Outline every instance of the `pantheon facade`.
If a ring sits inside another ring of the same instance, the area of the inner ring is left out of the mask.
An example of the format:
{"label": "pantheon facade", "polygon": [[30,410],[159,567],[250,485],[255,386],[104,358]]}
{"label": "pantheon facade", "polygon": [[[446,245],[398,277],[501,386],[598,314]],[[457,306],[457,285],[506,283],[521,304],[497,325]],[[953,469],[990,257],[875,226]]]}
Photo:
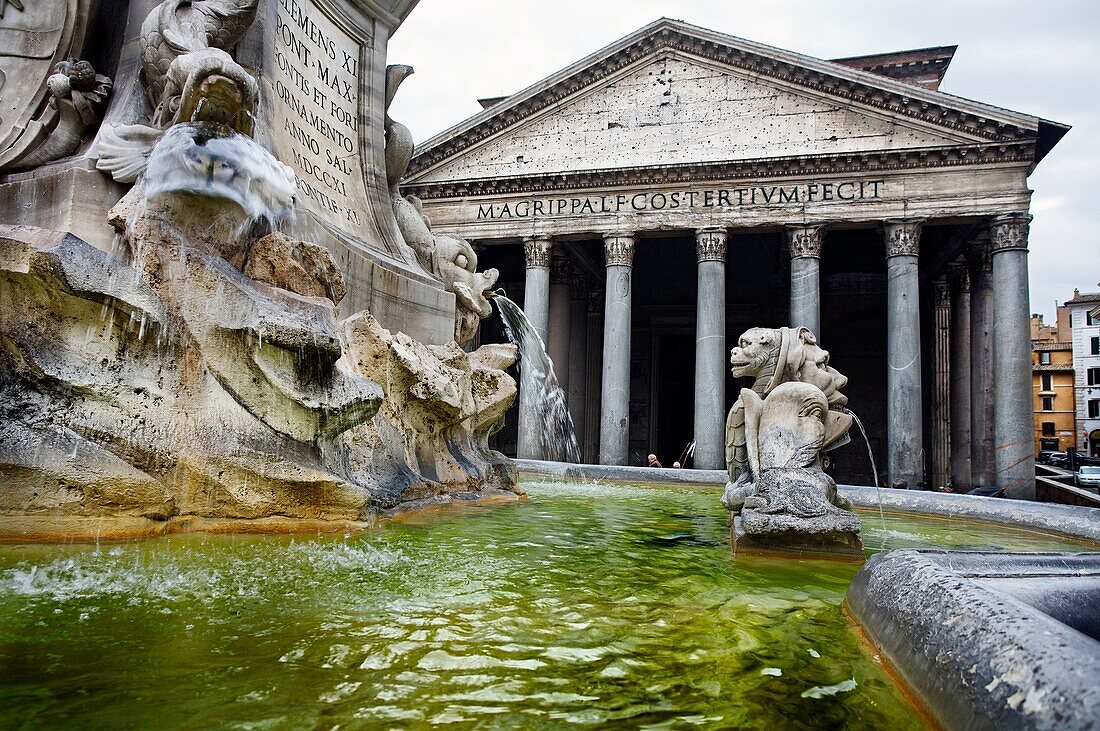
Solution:
{"label": "pantheon facade", "polygon": [[[952,480],[959,490],[995,483],[1024,498],[1034,492],[1028,285],[1029,174],[1066,132],[1068,126],[941,92],[954,46],[826,61],[662,18],[512,96],[481,100],[483,111],[418,146],[402,191],[419,198],[435,231],[465,237],[475,244],[480,267],[497,267],[508,296],[520,303],[549,348],[575,424],[584,462],[639,465],[653,452],[668,466],[694,442],[691,467],[722,468],[725,414],[742,386],[729,375],[729,349],[748,327],[806,326],[831,354],[831,365],[849,377],[849,405],[864,425],[881,484],[936,485]],[[529,458],[551,457],[531,412],[532,387],[522,382],[518,412],[496,439],[506,452]],[[837,481],[871,484],[875,473],[858,436],[836,456]],[[482,342],[504,338],[499,325],[483,325]]]}

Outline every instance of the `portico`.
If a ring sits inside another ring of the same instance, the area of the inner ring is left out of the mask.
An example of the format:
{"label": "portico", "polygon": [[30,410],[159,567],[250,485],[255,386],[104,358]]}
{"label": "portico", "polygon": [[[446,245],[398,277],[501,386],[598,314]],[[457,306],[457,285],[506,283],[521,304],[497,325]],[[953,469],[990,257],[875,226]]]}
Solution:
{"label": "portico", "polygon": [[[939,64],[935,83],[914,83],[877,69],[879,57],[821,61],[663,19],[475,116],[419,147],[403,192],[419,197],[435,229],[475,241],[481,264],[501,269],[501,283],[545,335],[575,421],[584,422],[582,453],[605,464],[636,464],[652,451],[668,466],[694,441],[693,467],[723,468],[725,413],[740,387],[727,372],[731,342],[749,326],[805,326],[816,334],[840,370],[862,385],[849,394],[851,407],[865,423],[883,482],[911,487],[946,475],[963,485],[1000,483],[1026,495],[1031,456],[1030,421],[1019,414],[1030,407],[1026,252],[1030,170],[1066,129],[1053,123],[940,94],[935,90],[946,64]],[[837,480],[871,482],[870,467],[861,447],[839,457]],[[540,457],[530,435],[521,383],[518,455]],[[588,318],[569,306],[587,296]],[[924,55],[950,58],[950,49],[927,49]]]}

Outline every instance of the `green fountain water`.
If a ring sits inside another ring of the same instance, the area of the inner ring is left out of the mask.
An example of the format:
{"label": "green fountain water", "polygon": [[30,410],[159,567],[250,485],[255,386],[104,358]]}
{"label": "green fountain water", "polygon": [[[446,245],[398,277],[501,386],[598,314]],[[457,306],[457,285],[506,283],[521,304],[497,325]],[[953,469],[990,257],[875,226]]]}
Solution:
{"label": "green fountain water", "polygon": [[[117,544],[0,546],[0,728],[306,728],[415,727],[447,723],[456,728],[552,728],[601,724],[631,728],[914,728],[924,723],[858,639],[840,604],[856,564],[730,555],[725,512],[713,490],[528,481],[531,500],[515,505],[466,505],[385,524],[365,534],[305,537],[191,535]],[[864,519],[867,546],[1075,550],[1079,543],[1017,530],[887,514],[884,534],[875,515]]]}

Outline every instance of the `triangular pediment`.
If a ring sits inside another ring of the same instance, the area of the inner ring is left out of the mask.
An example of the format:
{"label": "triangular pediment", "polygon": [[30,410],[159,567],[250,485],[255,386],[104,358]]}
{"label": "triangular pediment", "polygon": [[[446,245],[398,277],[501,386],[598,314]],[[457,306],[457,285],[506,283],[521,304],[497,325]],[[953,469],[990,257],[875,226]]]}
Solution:
{"label": "triangular pediment", "polygon": [[678,54],[663,53],[556,105],[459,154],[416,179],[421,182],[573,172],[583,170],[705,163],[803,155],[820,155],[937,147],[975,142],[973,136],[943,131],[817,94],[752,77],[746,73],[691,59]]}
{"label": "triangular pediment", "polygon": [[750,160],[950,148],[954,146],[1034,140],[1039,119],[906,84],[849,67],[718,34],[664,18],[524,90],[493,104],[479,114],[419,146],[405,181],[411,185],[624,168],[706,164]]}

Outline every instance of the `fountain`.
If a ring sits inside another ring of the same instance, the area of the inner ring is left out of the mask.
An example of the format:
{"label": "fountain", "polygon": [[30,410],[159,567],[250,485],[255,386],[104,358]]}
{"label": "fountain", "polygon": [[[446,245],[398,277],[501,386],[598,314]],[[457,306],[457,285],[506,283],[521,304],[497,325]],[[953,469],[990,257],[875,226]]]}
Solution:
{"label": "fountain", "polygon": [[[301,204],[301,182],[294,170],[254,138],[260,94],[258,83],[227,51],[249,28],[259,3],[210,0],[184,6],[169,0],[151,11],[140,33],[145,42],[140,83],[152,111],[148,116],[104,126],[97,167],[131,188],[103,217],[118,231],[109,253],[70,234],[21,225],[0,226],[0,338],[4,423],[0,427],[1,533],[9,538],[142,535],[218,525],[236,530],[297,530],[307,526],[367,523],[377,515],[463,497],[517,497],[514,468],[486,444],[517,392],[505,370],[516,359],[514,346],[488,345],[467,354],[457,342],[425,344],[386,328],[368,311],[340,317],[338,308],[349,290],[329,248],[290,235]],[[496,273],[477,274],[472,249],[441,237],[427,244],[440,287],[458,300],[453,335],[465,344],[490,310],[482,292],[496,280]]]}
{"label": "fountain", "polygon": [[753,328],[741,335],[730,357],[734,377],[754,377],[753,388],[743,390],[728,415],[726,438],[729,481],[721,501],[733,514],[734,541],[740,548],[829,554],[862,558],[861,523],[845,500],[839,498],[833,479],[823,472],[822,455],[847,442],[852,416],[840,410],[848,402],[841,392],[848,380],[829,365],[829,356],[806,327],[777,329]]}

